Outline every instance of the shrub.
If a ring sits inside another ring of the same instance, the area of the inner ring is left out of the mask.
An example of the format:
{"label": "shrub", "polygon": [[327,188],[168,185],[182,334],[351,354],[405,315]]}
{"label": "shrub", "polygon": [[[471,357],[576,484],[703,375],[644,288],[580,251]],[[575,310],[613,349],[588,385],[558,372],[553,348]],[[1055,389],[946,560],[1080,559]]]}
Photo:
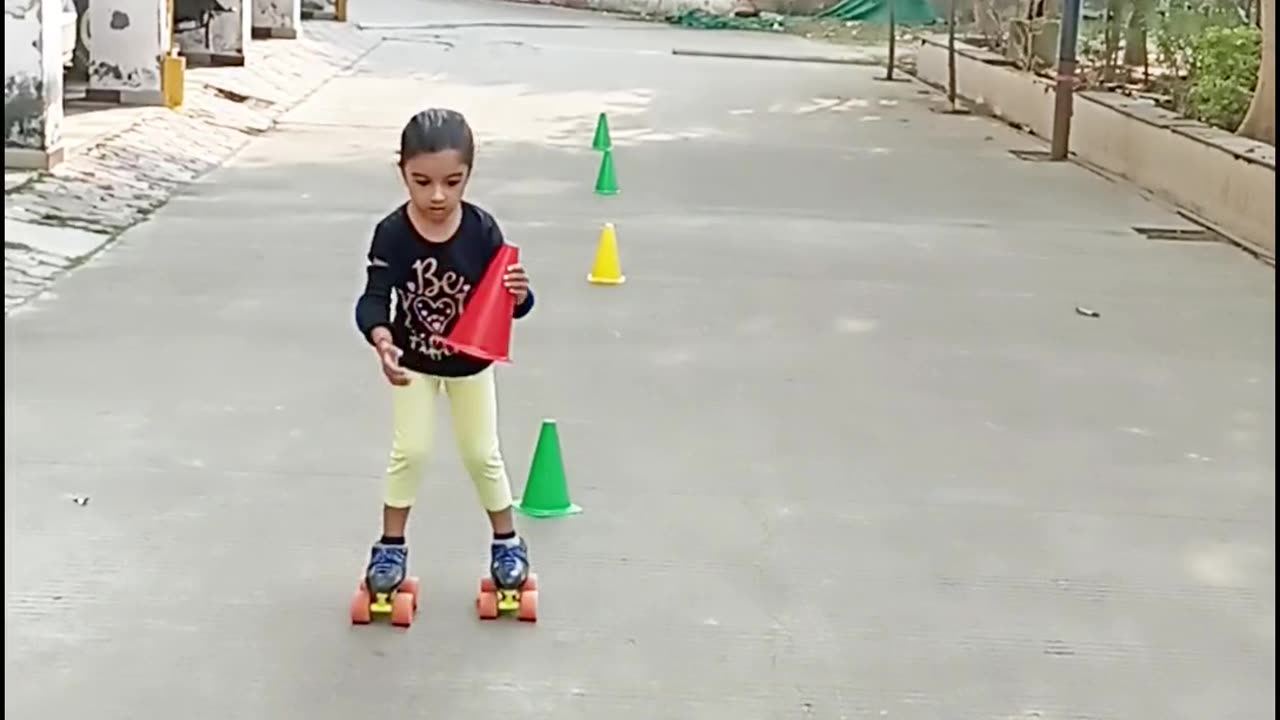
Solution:
{"label": "shrub", "polygon": [[1248,109],[1256,83],[1261,54],[1261,30],[1251,25],[1232,27],[1209,27],[1197,36],[1192,45],[1189,72],[1189,79],[1184,110],[1189,116],[1206,123],[1231,131],[1238,127]]}

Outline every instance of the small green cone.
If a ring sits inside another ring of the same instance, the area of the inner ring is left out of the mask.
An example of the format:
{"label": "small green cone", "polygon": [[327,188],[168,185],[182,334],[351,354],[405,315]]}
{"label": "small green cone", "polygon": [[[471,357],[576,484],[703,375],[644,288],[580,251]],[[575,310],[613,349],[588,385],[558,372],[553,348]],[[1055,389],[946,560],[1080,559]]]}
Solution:
{"label": "small green cone", "polygon": [[614,195],[619,192],[612,155],[612,151],[607,149],[603,151],[601,163],[598,174],[595,187],[595,193],[601,195]]}
{"label": "small green cone", "polygon": [[550,518],[582,513],[582,508],[572,503],[570,499],[555,419],[548,419],[543,421],[531,465],[523,497],[515,500],[515,509],[524,515],[536,518]]}
{"label": "small green cone", "polygon": [[600,112],[592,143],[592,149],[599,151],[612,150],[611,138],[606,113]]}

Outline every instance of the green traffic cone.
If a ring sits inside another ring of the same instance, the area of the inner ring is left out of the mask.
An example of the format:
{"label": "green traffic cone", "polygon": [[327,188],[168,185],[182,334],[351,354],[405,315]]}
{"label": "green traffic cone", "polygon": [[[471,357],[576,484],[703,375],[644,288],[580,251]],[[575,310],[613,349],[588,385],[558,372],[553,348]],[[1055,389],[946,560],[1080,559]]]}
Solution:
{"label": "green traffic cone", "polygon": [[592,143],[592,149],[599,151],[612,150],[611,138],[606,113],[600,112]]}
{"label": "green traffic cone", "polygon": [[581,513],[582,508],[574,504],[570,500],[557,429],[556,420],[546,419],[542,424],[527,480],[524,496],[515,500],[514,507],[522,514],[536,518],[551,518]]}
{"label": "green traffic cone", "polygon": [[607,149],[603,151],[601,163],[598,173],[595,188],[595,193],[601,195],[616,195],[619,191],[611,150]]}

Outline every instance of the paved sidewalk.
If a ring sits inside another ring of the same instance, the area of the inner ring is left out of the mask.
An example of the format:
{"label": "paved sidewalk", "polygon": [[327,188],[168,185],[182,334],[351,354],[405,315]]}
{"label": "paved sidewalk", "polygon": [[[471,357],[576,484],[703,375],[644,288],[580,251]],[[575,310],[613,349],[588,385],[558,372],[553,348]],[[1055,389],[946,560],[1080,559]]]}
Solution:
{"label": "paved sidewalk", "polygon": [[271,129],[276,118],[355,62],[381,39],[381,34],[361,31],[353,25],[308,20],[300,40],[254,41],[245,67],[197,68],[188,72],[185,105],[176,112],[154,107],[139,113],[139,121],[84,148],[49,173],[6,173],[5,218],[5,314],[49,286],[54,280],[109,243],[117,234],[145,219],[183,186],[224,162],[252,138]]}

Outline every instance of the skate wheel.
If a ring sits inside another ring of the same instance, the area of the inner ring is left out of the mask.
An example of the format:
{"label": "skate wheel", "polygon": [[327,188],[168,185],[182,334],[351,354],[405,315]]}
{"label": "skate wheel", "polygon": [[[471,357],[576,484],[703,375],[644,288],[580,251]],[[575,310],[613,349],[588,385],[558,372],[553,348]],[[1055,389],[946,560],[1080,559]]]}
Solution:
{"label": "skate wheel", "polygon": [[488,576],[482,576],[480,580],[480,586],[479,593],[495,593],[497,589],[492,577]]}
{"label": "skate wheel", "polygon": [[415,608],[414,596],[410,594],[396,594],[393,599],[392,604],[391,621],[393,625],[401,627],[410,627],[413,621]]}
{"label": "skate wheel", "polygon": [[356,592],[351,601],[350,609],[351,623],[359,625],[371,623],[370,598],[368,594],[363,588]]}
{"label": "skate wheel", "polygon": [[525,582],[521,588],[522,592],[533,591],[538,591],[538,578],[536,573],[530,573]]}
{"label": "skate wheel", "polygon": [[538,610],[538,596],[539,594],[537,590],[527,590],[522,593],[518,613],[518,619],[527,622],[536,622]]}
{"label": "skate wheel", "polygon": [[398,592],[410,595],[413,599],[413,606],[416,612],[418,606],[418,598],[420,594],[421,585],[419,577],[407,577],[400,587]]}
{"label": "skate wheel", "polygon": [[498,607],[498,599],[495,593],[481,591],[477,596],[477,609],[478,617],[483,620],[489,620],[497,618],[499,614]]}

